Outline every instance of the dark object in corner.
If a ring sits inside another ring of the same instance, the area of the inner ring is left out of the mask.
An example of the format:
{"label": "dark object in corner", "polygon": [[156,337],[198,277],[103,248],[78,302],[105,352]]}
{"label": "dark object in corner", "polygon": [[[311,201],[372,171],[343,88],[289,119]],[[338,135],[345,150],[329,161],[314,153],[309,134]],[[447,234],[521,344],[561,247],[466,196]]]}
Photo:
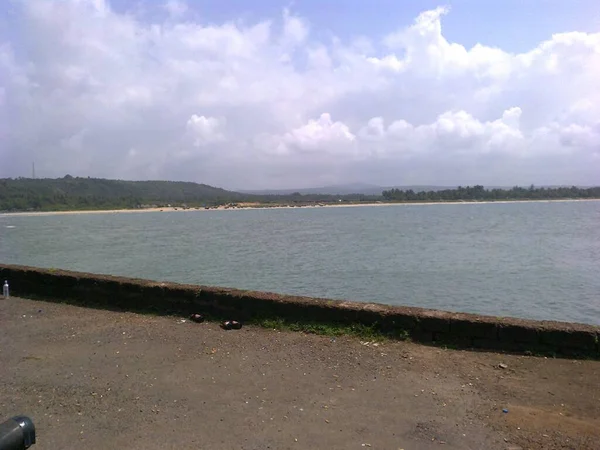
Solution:
{"label": "dark object in corner", "polygon": [[197,323],[201,323],[204,322],[205,319],[203,315],[195,313],[190,316],[189,319],[190,320]]}
{"label": "dark object in corner", "polygon": [[0,424],[0,449],[5,450],[18,450],[27,449],[36,443],[35,431],[35,427],[31,419],[25,416],[16,416]]}
{"label": "dark object in corner", "polygon": [[230,321],[226,321],[222,323],[221,327],[226,330],[237,329],[235,330],[243,328],[241,323],[237,321],[232,320]]}

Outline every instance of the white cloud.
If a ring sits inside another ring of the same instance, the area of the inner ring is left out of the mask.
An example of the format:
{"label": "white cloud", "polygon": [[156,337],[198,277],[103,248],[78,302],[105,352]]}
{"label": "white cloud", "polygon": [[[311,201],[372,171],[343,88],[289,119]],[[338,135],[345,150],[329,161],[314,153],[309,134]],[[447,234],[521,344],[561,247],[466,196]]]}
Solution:
{"label": "white cloud", "polygon": [[300,18],[292,15],[288,9],[285,9],[283,13],[283,37],[285,42],[292,45],[298,45],[305,41],[308,36],[309,30],[307,24]]}
{"label": "white cloud", "polygon": [[224,121],[212,117],[198,116],[194,113],[187,122],[186,127],[192,138],[194,146],[199,147],[208,145],[216,142],[223,141],[225,138],[221,131]]}
{"label": "white cloud", "polygon": [[338,121],[334,122],[329,113],[324,113],[316,120],[309,120],[307,124],[292,130],[283,136],[280,143],[282,145],[290,151],[297,150],[301,152],[312,153],[323,153],[341,151],[347,150],[355,140],[355,136],[350,131],[347,125]]}
{"label": "white cloud", "polygon": [[359,133],[360,138],[369,141],[380,141],[385,138],[386,132],[384,128],[384,121],[382,117],[374,117],[369,120],[366,126],[361,129]]}
{"label": "white cloud", "polygon": [[189,9],[187,5],[184,1],[178,0],[169,0],[165,3],[164,7],[171,17],[178,18],[184,15]]}
{"label": "white cloud", "polygon": [[0,126],[0,176],[26,175],[33,159],[41,176],[61,176],[68,173],[106,177],[187,179],[228,186],[235,177],[235,187],[303,186],[331,182],[360,181],[378,183],[462,184],[597,183],[600,142],[600,33],[569,32],[554,35],[525,53],[516,54],[478,44],[469,49],[444,37],[442,19],[453,12],[443,7],[421,13],[412,24],[389,32],[381,41],[364,39],[320,41],[309,20],[284,9],[281,16],[247,24],[234,18],[221,24],[198,22],[187,3],[173,0],[162,3],[169,16],[162,22],[147,22],[133,13],[119,14],[103,0],[32,1],[16,3],[15,41],[0,42],[0,118],[6,118]]}

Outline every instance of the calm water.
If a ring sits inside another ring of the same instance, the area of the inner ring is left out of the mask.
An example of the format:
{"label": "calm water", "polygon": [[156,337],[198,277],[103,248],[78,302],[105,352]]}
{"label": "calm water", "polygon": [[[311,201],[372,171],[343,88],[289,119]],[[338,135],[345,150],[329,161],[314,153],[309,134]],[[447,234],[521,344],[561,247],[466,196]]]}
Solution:
{"label": "calm water", "polygon": [[167,212],[131,214],[96,214],[37,216],[0,216],[0,261],[4,262],[164,280],[395,304],[420,306],[448,310],[600,324],[600,202],[562,202],[556,203],[426,205],[305,209]]}

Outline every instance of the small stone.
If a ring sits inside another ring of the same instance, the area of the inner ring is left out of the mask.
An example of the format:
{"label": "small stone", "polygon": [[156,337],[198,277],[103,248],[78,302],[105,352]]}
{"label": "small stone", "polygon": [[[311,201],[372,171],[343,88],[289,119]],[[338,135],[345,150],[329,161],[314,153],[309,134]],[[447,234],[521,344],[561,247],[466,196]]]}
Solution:
{"label": "small stone", "polygon": [[194,314],[193,314],[188,318],[192,321],[196,323],[200,323],[204,322],[205,319],[203,315],[196,313]]}
{"label": "small stone", "polygon": [[498,367],[502,369],[506,369],[509,367],[505,364],[503,363],[499,363],[501,364],[498,364]]}
{"label": "small stone", "polygon": [[226,330],[232,330],[230,329],[238,330],[242,328],[242,324],[240,322],[233,320],[229,320],[231,321],[226,321],[221,324],[221,327]]}

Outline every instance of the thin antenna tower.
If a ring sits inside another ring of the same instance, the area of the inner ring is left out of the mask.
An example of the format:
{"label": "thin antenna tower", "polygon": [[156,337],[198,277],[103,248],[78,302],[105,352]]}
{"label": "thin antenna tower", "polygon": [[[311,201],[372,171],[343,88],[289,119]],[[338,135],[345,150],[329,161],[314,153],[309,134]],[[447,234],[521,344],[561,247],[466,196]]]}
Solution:
{"label": "thin antenna tower", "polygon": [[32,162],[32,178],[34,179],[36,178],[35,173],[35,164],[36,163]]}

